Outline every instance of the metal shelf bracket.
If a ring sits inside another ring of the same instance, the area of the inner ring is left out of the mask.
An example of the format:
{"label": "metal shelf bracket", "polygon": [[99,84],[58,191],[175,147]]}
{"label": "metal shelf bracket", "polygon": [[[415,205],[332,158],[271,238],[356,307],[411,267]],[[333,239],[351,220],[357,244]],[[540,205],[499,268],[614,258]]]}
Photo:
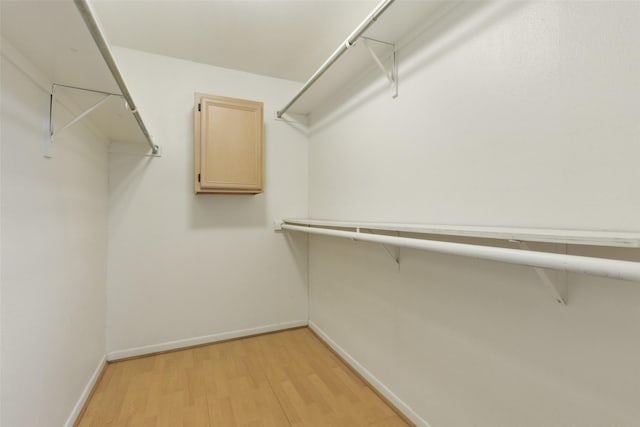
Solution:
{"label": "metal shelf bracket", "polygon": [[[400,255],[401,247],[397,246],[381,243],[381,245],[396,264],[399,271],[400,267]],[[371,234],[385,235],[384,234],[376,233],[376,231],[372,229],[368,229]],[[396,236],[399,237],[399,232],[395,232]]]}
{"label": "metal shelf bracket", "polygon": [[[546,287],[550,290],[556,302],[566,307],[567,283],[567,275],[566,271],[558,272],[561,280],[557,280],[552,279],[546,270],[538,267],[533,267],[538,276]],[[531,250],[525,241],[512,240],[511,242],[518,244],[521,249],[526,250]]]}
{"label": "metal shelf bracket", "polygon": [[400,249],[399,247],[391,246],[384,244],[382,244],[382,245],[391,258],[392,258],[398,267],[399,269],[400,265]]}
{"label": "metal shelf bracket", "polygon": [[[57,130],[52,130],[51,137],[52,143],[55,136],[56,135],[65,129],[71,126],[79,121],[96,109],[103,105],[106,101],[110,99],[113,95],[107,95],[99,101],[74,118],[69,122]],[[53,128],[53,125],[50,127]]]}
{"label": "metal shelf bracket", "polygon": [[[50,96],[49,109],[49,141],[45,146],[43,155],[48,158],[52,157],[50,151],[50,147],[53,143],[56,135],[75,124],[81,120],[93,111],[97,109],[110,99],[113,97],[122,97],[122,95],[81,88],[55,84],[53,84]],[[104,95],[99,101],[82,112],[59,129],[54,129],[54,125],[53,120],[54,116],[55,96],[55,90],[56,86],[69,87],[73,89],[97,93]]]}
{"label": "metal shelf bracket", "polygon": [[[375,63],[385,76],[389,82],[393,98],[395,99],[398,95],[398,73],[395,44],[370,38],[364,37],[360,38],[370,54]],[[381,59],[371,46],[372,43],[380,45],[386,46],[389,52],[386,56],[391,56],[391,65],[389,70],[384,64],[384,58]]]}

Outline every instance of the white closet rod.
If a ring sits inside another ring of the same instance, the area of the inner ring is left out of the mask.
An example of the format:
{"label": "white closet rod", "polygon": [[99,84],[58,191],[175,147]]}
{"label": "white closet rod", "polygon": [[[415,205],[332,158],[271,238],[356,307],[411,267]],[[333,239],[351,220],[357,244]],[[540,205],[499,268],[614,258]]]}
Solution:
{"label": "white closet rod", "polygon": [[282,229],[349,239],[435,252],[463,256],[522,265],[568,271],[624,280],[640,281],[640,262],[636,262],[599,258],[524,250],[429,240],[381,235],[293,225],[282,223]]}
{"label": "white closet rod", "polygon": [[105,61],[124,97],[129,109],[132,113],[152,150],[153,154],[158,154],[159,148],[153,141],[137,109],[126,84],[117,66],[114,58],[108,44],[98,23],[93,10],[88,0],[73,0]]}
{"label": "white closet rod", "polygon": [[377,19],[396,0],[382,0],[375,8],[358,26],[321,66],[309,79],[292,99],[281,110],[277,111],[277,117],[281,118],[292,105],[317,81],[348,48],[352,47],[357,40]]}

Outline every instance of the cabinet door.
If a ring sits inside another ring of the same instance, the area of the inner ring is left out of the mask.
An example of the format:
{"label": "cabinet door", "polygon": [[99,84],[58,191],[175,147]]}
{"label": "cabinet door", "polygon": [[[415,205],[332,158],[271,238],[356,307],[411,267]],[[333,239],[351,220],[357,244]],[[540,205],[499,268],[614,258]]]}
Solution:
{"label": "cabinet door", "polygon": [[195,185],[196,193],[261,193],[263,189],[263,104],[259,102],[200,94],[196,94],[195,123]]}

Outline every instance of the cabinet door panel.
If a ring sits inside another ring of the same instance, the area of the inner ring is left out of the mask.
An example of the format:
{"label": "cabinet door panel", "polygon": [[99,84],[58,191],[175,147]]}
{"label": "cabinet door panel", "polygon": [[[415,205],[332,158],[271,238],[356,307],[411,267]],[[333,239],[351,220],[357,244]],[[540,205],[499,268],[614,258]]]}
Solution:
{"label": "cabinet door panel", "polygon": [[209,96],[200,96],[199,101],[199,121],[196,117],[196,158],[196,174],[200,173],[196,186],[196,192],[217,192],[232,193],[236,190],[240,193],[257,193],[262,191],[263,137],[263,112],[262,103],[228,98]]}

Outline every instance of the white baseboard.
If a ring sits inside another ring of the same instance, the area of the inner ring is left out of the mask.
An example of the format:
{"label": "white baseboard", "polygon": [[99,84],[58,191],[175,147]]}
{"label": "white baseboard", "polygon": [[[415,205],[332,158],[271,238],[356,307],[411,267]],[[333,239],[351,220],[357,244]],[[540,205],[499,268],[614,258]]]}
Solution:
{"label": "white baseboard", "polygon": [[91,377],[89,381],[83,390],[80,397],[72,410],[72,411],[64,425],[64,427],[73,427],[84,406],[99,378],[101,373],[105,366],[106,362],[106,356],[103,356],[99,362]]}
{"label": "white baseboard", "polygon": [[355,370],[367,380],[370,384],[373,387],[398,409],[404,415],[418,427],[430,427],[427,421],[423,419],[385,385],[333,340],[313,322],[309,320],[308,326],[327,344],[337,353]]}
{"label": "white baseboard", "polygon": [[306,320],[285,322],[257,327],[238,330],[197,337],[190,338],[162,343],[115,351],[107,353],[107,361],[113,361],[133,357],[146,355],[160,352],[216,342],[226,340],[293,328],[307,326],[309,322]]}

